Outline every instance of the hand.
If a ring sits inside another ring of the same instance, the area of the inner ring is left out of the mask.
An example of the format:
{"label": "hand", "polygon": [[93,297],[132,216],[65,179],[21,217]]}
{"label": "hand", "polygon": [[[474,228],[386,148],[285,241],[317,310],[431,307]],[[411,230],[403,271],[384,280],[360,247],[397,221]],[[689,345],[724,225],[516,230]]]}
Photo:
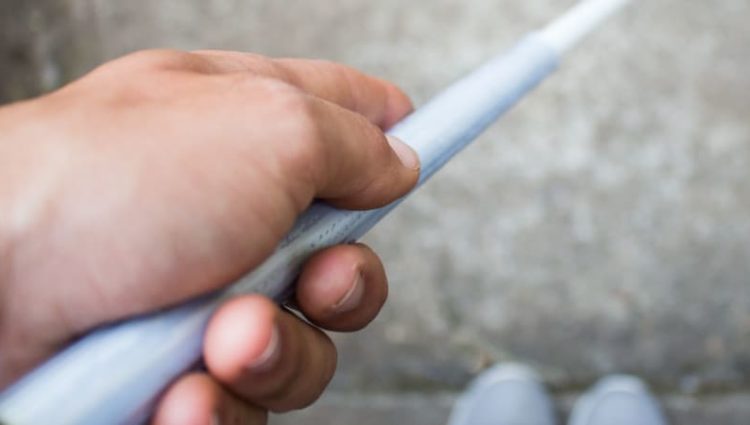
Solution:
{"label": "hand", "polygon": [[[275,60],[241,53],[152,51],[134,54],[105,65],[85,77],[50,95],[0,109],[0,345],[0,389],[64,347],[70,340],[99,325],[179,303],[227,285],[264,261],[314,198],[319,198],[343,208],[364,209],[386,205],[408,192],[418,180],[419,166],[415,153],[400,141],[386,138],[382,132],[412,110],[408,98],[394,86],[334,63],[298,60]],[[227,303],[214,316],[205,335],[204,356],[208,372],[184,376],[165,395],[153,420],[157,424],[265,423],[266,411],[284,411],[304,407],[316,399],[332,377],[336,362],[335,348],[327,335],[261,296],[244,296]],[[300,279],[295,303],[312,324],[333,331],[355,331],[367,325],[378,313],[387,295],[386,277],[378,257],[364,245],[346,245],[323,251],[308,262]]]}

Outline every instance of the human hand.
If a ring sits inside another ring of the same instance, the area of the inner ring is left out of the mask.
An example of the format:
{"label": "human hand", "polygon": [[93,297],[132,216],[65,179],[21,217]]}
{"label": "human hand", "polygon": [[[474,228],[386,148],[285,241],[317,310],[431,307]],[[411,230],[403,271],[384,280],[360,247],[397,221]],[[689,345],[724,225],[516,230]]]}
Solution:
{"label": "human hand", "polygon": [[[419,178],[418,158],[406,145],[384,136],[383,131],[411,111],[410,102],[396,87],[337,64],[301,60],[275,60],[240,53],[151,51],[138,53],[104,65],[87,76],[47,96],[0,109],[0,386],[6,386],[80,335],[100,325],[176,304],[222,287],[248,272],[269,256],[303,210],[316,198],[350,210],[384,206],[408,192]],[[265,423],[266,411],[285,411],[303,407],[315,401],[334,374],[336,349],[324,333],[262,297],[250,295],[228,302],[214,316],[205,334],[204,357],[208,372],[184,376],[167,391],[153,419],[155,424]],[[312,324],[334,331],[355,331],[367,325],[379,311],[387,295],[386,275],[377,256],[364,245],[345,245],[325,250],[308,261],[298,282],[295,304]]]}

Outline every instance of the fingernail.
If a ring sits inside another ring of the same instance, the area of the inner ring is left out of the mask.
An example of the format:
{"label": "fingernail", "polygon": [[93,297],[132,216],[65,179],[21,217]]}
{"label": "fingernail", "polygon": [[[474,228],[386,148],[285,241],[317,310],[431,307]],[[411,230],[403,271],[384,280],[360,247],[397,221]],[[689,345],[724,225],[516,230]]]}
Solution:
{"label": "fingernail", "polygon": [[261,372],[269,370],[273,367],[280,356],[280,338],[280,333],[277,326],[274,326],[268,343],[265,349],[260,356],[250,363],[247,368],[254,372]]}
{"label": "fingernail", "polygon": [[416,152],[409,146],[399,139],[390,135],[386,135],[389,144],[404,166],[413,170],[418,170],[420,167],[420,161]]}
{"label": "fingernail", "polygon": [[360,306],[364,293],[365,286],[364,279],[361,273],[357,272],[354,280],[346,294],[335,304],[333,308],[335,313],[339,314],[349,312],[354,310]]}

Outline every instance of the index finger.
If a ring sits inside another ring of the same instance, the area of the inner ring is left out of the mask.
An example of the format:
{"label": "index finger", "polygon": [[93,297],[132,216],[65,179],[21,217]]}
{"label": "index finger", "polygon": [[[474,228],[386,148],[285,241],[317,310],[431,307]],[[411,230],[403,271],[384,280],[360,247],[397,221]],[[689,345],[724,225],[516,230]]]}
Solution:
{"label": "index finger", "polygon": [[308,92],[365,116],[372,122],[384,129],[389,128],[411,112],[413,108],[411,101],[402,90],[393,84],[381,79],[375,78],[347,66],[331,62],[316,60],[284,59],[278,59],[273,61],[285,75],[285,81],[297,86]]}
{"label": "index finger", "polygon": [[408,96],[397,86],[384,80],[370,76],[348,66],[324,60],[292,59],[273,59],[253,54],[225,51],[199,51],[192,53],[208,61],[201,70],[216,73],[251,72],[267,77],[281,80],[302,90],[307,93],[336,104],[342,107],[365,116],[369,121],[385,130],[391,127],[413,110],[413,106]]}

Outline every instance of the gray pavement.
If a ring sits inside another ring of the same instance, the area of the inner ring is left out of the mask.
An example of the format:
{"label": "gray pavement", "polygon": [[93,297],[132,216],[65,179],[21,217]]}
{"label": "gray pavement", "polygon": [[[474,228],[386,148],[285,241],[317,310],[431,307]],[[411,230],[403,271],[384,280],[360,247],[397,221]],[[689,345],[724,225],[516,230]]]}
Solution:
{"label": "gray pavement", "polygon": [[[305,411],[271,418],[270,425],[316,424],[337,425],[372,425],[395,424],[424,425],[442,425],[446,423],[456,396],[452,394],[435,394],[426,396],[422,394],[403,394],[396,396],[390,394],[364,395],[340,395],[334,394],[325,397],[313,407]],[[750,393],[736,394],[698,398],[679,395],[666,396],[662,398],[666,415],[672,425],[746,425],[750,416]],[[573,405],[578,398],[578,394],[562,394],[557,397],[557,411],[560,424],[565,424]]]}
{"label": "gray pavement", "polygon": [[[521,360],[537,366],[554,389],[575,392],[610,371],[639,373],[670,398],[682,423],[750,423],[745,392],[750,390],[750,41],[747,19],[750,5],[746,0],[645,0],[602,30],[571,55],[561,72],[525,101],[367,238],[381,254],[391,274],[391,300],[378,322],[361,334],[337,337],[341,350],[340,368],[332,387],[334,399],[293,419],[309,424],[365,422],[370,410],[363,398],[339,399],[337,394],[380,394],[414,423],[436,423],[448,407],[444,398],[403,398],[398,394],[456,393],[480,368],[499,360]],[[366,1],[170,0],[71,0],[64,2],[5,0],[0,6],[1,98],[18,98],[61,84],[109,58],[147,47],[237,49],[279,56],[319,57],[344,62],[400,83],[419,105],[452,80],[513,43],[521,34],[555,16],[574,1],[463,0]],[[371,423],[402,423],[384,403]]]}

